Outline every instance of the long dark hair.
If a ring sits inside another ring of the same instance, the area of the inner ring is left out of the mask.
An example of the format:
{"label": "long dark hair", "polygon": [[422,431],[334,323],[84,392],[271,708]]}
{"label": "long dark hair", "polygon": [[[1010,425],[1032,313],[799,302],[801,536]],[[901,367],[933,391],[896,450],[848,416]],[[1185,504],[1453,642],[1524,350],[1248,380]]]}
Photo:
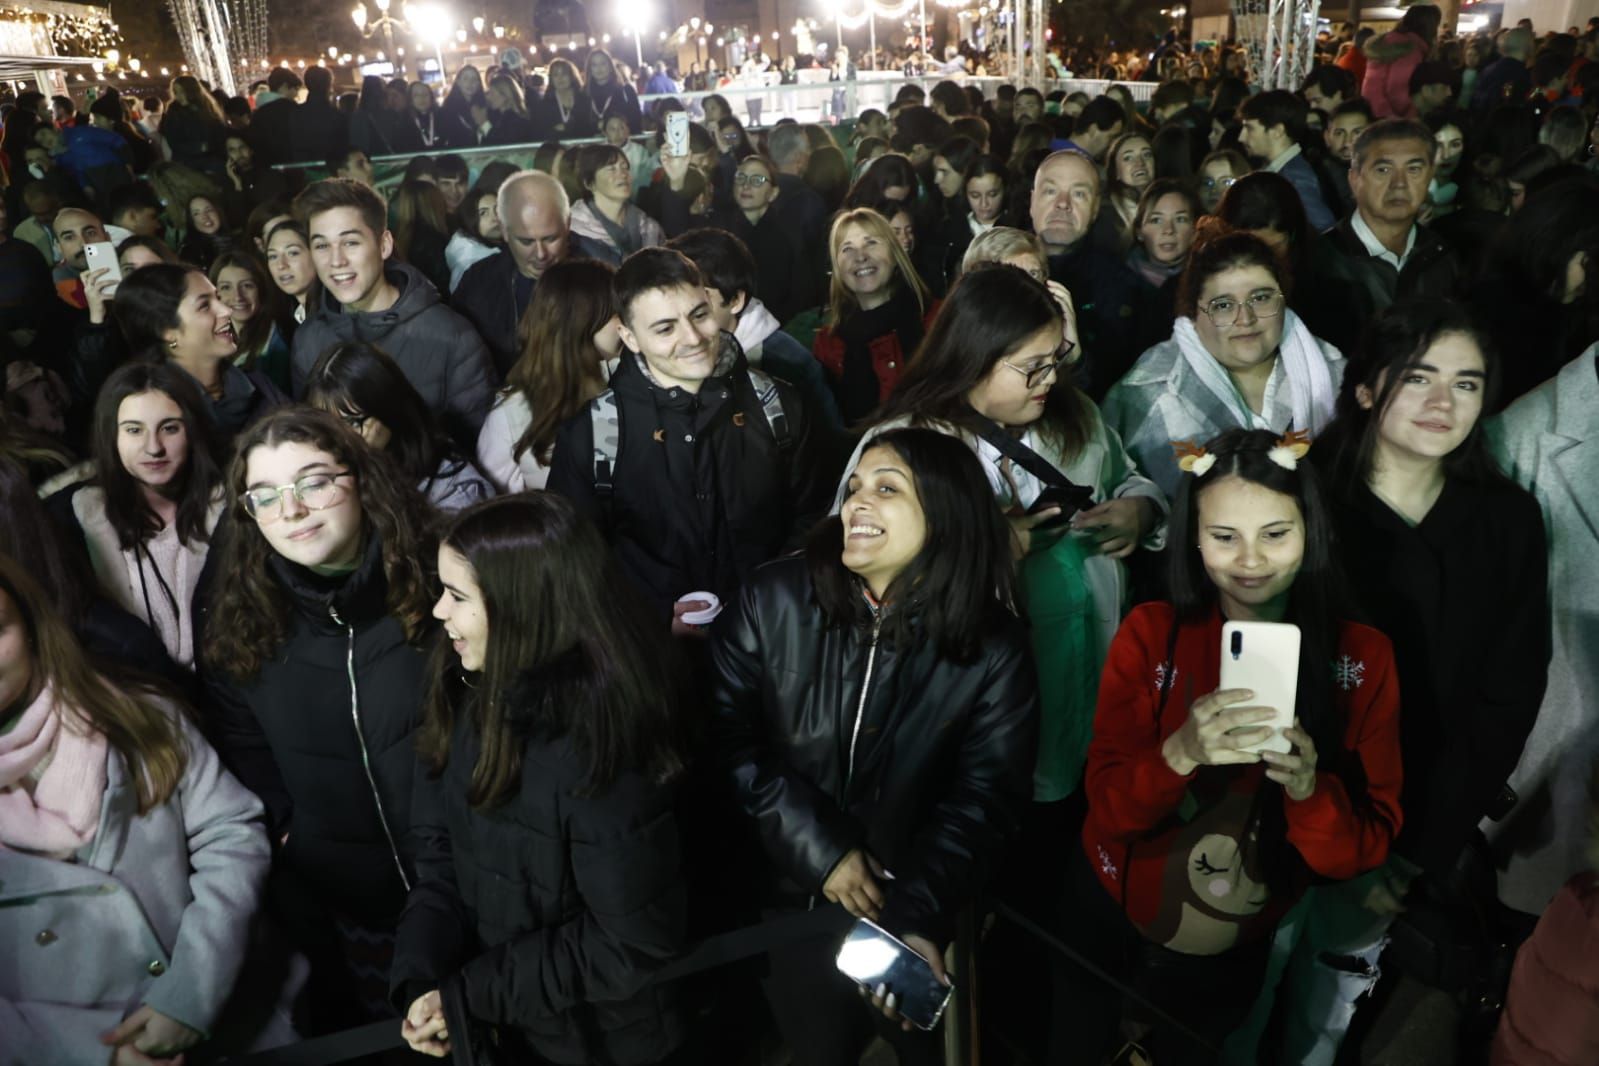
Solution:
{"label": "long dark hair", "polygon": [[421,484],[437,474],[441,465],[453,456],[453,445],[432,411],[392,358],[377,346],[360,340],[335,344],[318,359],[305,384],[305,402],[340,417],[365,416],[379,420],[390,430],[391,437],[383,453],[412,484]]}
{"label": "long dark hair", "polygon": [[1260,171],[1245,174],[1226,190],[1217,206],[1217,216],[1232,230],[1246,231],[1272,229],[1287,235],[1291,249],[1289,266],[1295,275],[1304,273],[1310,249],[1311,233],[1302,201],[1292,184],[1277,173]]}
{"label": "long dark hair", "polygon": [[[1375,447],[1381,420],[1411,365],[1421,360],[1434,343],[1449,334],[1460,334],[1471,340],[1483,354],[1486,377],[1483,383],[1482,411],[1468,436],[1441,461],[1446,476],[1478,484],[1500,480],[1503,476],[1487,445],[1483,426],[1496,403],[1500,376],[1499,362],[1488,336],[1479,329],[1465,306],[1449,301],[1405,301],[1383,310],[1371,321],[1346,367],[1334,419],[1316,442],[1312,454],[1319,468],[1327,475],[1329,487],[1338,497],[1349,498],[1373,471]],[[1373,396],[1370,408],[1361,405],[1356,393],[1364,387]]]}
{"label": "long dark hair", "polygon": [[[1295,499],[1305,524],[1305,548],[1283,621],[1296,625],[1301,632],[1295,711],[1302,729],[1314,740],[1319,768],[1340,774],[1354,797],[1361,786],[1360,771],[1344,748],[1344,726],[1334,706],[1332,665],[1336,656],[1341,622],[1352,617],[1336,562],[1333,528],[1327,500],[1314,467],[1302,459],[1292,471],[1268,457],[1279,438],[1271,431],[1231,428],[1204,444],[1205,452],[1217,456],[1214,465],[1202,475],[1183,473],[1170,514],[1170,587],[1179,622],[1203,623],[1218,604],[1217,590],[1206,572],[1199,551],[1198,501],[1206,488],[1232,476]],[[1255,801],[1266,880],[1274,892],[1286,892],[1304,863],[1287,841],[1286,818],[1279,785],[1264,778]]]}
{"label": "long dark hair", "polygon": [[[926,538],[922,549],[888,587],[883,598],[882,635],[901,649],[929,640],[943,657],[962,663],[974,659],[984,639],[1005,616],[1015,614],[1010,531],[977,458],[961,439],[923,428],[901,428],[874,438],[869,446],[891,448],[908,466],[925,519]],[[823,520],[809,535],[806,551],[816,601],[832,625],[869,626],[872,614],[862,594],[861,580],[842,563],[843,517],[840,513]]]}
{"label": "long dark hair", "polygon": [[519,325],[518,336],[521,354],[507,376],[507,390],[522,393],[532,415],[528,426],[513,448],[513,459],[517,461],[530,450],[541,464],[549,464],[558,427],[606,388],[601,355],[592,338],[618,313],[611,284],[615,269],[602,262],[575,258],[550,267],[541,277],[530,304]]}
{"label": "long dark hair", "polygon": [[113,302],[113,312],[132,352],[154,359],[165,359],[167,352],[162,337],[166,331],[181,328],[180,309],[187,292],[188,277],[192,274],[206,275],[199,267],[186,263],[160,263],[143,268],[126,277],[118,286]]}
{"label": "long dark hair", "polygon": [[248,460],[253,449],[295,442],[326,452],[352,474],[361,505],[366,536],[376,536],[381,547],[389,613],[398,620],[408,641],[416,644],[429,629],[431,573],[436,555],[429,507],[419,493],[333,414],[300,405],[270,412],[240,435],[227,477],[229,512],[228,534],[220,539],[219,573],[224,575],[201,644],[203,660],[215,670],[243,682],[253,678],[286,637],[293,601],[266,564],[275,553],[244,506]]}
{"label": "long dark hair", "polygon": [[1230,269],[1258,266],[1270,272],[1285,296],[1291,295],[1292,275],[1288,265],[1266,242],[1250,233],[1228,230],[1224,226],[1204,230],[1190,253],[1185,269],[1180,278],[1175,304],[1177,315],[1193,319],[1198,313],[1198,299],[1207,280]]}
{"label": "long dark hair", "polygon": [[[880,414],[883,421],[907,416],[917,421],[936,420],[974,431],[979,419],[967,400],[968,393],[1030,336],[1047,327],[1062,328],[1062,311],[1044,285],[1017,267],[1001,264],[983,264],[963,274],[943,302],[917,354],[897,383]],[[1039,422],[1041,434],[1070,458],[1086,445],[1094,419],[1092,403],[1070,380],[1070,372],[1062,365]]]}
{"label": "long dark hair", "polygon": [[483,670],[475,682],[468,684],[451,649],[440,639],[433,658],[426,717],[418,739],[421,756],[437,774],[448,762],[455,719],[465,704],[481,741],[468,798],[473,807],[493,807],[509,799],[519,785],[525,741],[569,736],[585,766],[585,793],[603,792],[624,772],[634,771],[660,782],[676,776],[684,766],[669,648],[663,630],[629,590],[600,532],[561,496],[537,491],[484,501],[458,514],[440,542],[471,565],[483,600],[489,631]]}
{"label": "long dark hair", "polygon": [[117,444],[119,408],[125,398],[147,392],[162,392],[178,406],[186,434],[188,457],[176,485],[176,531],[181,544],[206,543],[208,516],[222,478],[214,425],[208,402],[195,381],[175,364],[141,362],[126,364],[112,373],[99,391],[94,408],[91,441],[97,483],[104,495],[106,514],[123,550],[131,549],[163,530],[163,523],[146,501],[143,487],[123,466]]}
{"label": "long dark hair", "polygon": [[248,251],[240,249],[223,253],[214,260],[207,275],[214,285],[218,285],[223,271],[229,268],[237,268],[247,272],[256,286],[258,295],[258,306],[256,312],[248,322],[240,323],[235,319],[239,352],[246,354],[245,370],[254,366],[259,356],[264,354],[279,314],[279,300],[281,292],[275,282],[270,278],[265,264],[253,249]]}
{"label": "long dark hair", "polygon": [[1231,476],[1293,498],[1300,509],[1305,529],[1305,547],[1300,569],[1293,584],[1285,620],[1301,629],[1301,655],[1296,712],[1316,745],[1322,764],[1333,765],[1332,755],[1343,748],[1342,723],[1334,720],[1331,665],[1335,657],[1340,623],[1350,616],[1336,564],[1333,527],[1321,481],[1312,465],[1301,460],[1292,471],[1267,456],[1280,439],[1274,432],[1233,428],[1203,444],[1207,454],[1216,455],[1216,463],[1203,475],[1182,474],[1170,517],[1170,589],[1180,620],[1191,621],[1206,619],[1218,602],[1217,592],[1204,567],[1199,550],[1198,501],[1207,487]]}

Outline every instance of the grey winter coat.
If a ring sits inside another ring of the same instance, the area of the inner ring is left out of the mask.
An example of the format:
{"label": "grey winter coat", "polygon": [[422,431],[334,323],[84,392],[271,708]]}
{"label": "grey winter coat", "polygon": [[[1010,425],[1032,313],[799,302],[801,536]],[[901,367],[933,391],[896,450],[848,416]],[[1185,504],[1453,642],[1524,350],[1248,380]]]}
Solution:
{"label": "grey winter coat", "polygon": [[295,332],[291,358],[291,387],[297,401],[304,398],[307,380],[317,360],[331,347],[341,342],[362,341],[374,344],[391,356],[431,409],[438,412],[450,434],[469,454],[493,400],[497,380],[486,345],[468,321],[442,303],[436,289],[419,271],[407,264],[391,261],[384,266],[388,280],[400,289],[399,299],[386,311],[348,313],[324,291],[319,306]]}

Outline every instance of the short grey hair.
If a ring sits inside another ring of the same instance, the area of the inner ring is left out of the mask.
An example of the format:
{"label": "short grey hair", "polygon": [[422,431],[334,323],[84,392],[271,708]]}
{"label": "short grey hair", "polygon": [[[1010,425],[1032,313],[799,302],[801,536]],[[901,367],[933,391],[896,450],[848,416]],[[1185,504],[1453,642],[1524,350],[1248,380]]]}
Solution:
{"label": "short grey hair", "polygon": [[1360,133],[1354,144],[1351,165],[1354,170],[1362,170],[1376,145],[1403,140],[1419,140],[1425,144],[1429,162],[1435,162],[1437,145],[1432,129],[1418,120],[1399,118],[1388,118],[1370,124]]}
{"label": "short grey hair", "polygon": [[1012,227],[996,226],[976,236],[968,246],[961,263],[961,272],[965,273],[977,266],[990,263],[1002,263],[1018,255],[1029,253],[1036,255],[1040,262],[1047,265],[1048,261],[1047,251],[1042,240],[1037,234]]}
{"label": "short grey hair", "polygon": [[508,207],[511,197],[518,195],[525,196],[542,192],[554,200],[563,223],[570,223],[570,199],[564,187],[554,176],[542,171],[529,169],[515,172],[501,184],[496,197],[496,210],[503,226],[508,216]]}
{"label": "short grey hair", "polygon": [[803,127],[795,122],[774,127],[767,135],[768,152],[773,161],[780,166],[789,165],[810,152],[809,138]]}

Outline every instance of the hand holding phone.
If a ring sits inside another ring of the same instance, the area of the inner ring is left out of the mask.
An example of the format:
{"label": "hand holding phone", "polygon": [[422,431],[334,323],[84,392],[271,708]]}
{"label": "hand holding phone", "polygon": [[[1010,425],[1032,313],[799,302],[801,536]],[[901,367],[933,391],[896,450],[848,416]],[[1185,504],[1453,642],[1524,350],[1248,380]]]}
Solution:
{"label": "hand holding phone", "polygon": [[1247,751],[1288,753],[1293,745],[1283,733],[1294,727],[1301,635],[1298,627],[1288,623],[1245,622],[1228,622],[1223,626],[1220,683],[1221,689],[1247,689],[1254,693],[1253,706],[1272,709],[1273,714],[1256,723],[1270,728],[1271,735],[1242,749]]}
{"label": "hand holding phone", "polygon": [[[114,246],[108,242],[96,242],[84,246],[87,264],[85,274],[98,270],[107,272],[101,276],[101,284],[108,280],[118,284],[122,279],[122,273]],[[108,296],[114,294],[115,289],[114,285],[107,293]]]}
{"label": "hand holding phone", "polygon": [[1070,522],[1082,510],[1092,505],[1092,489],[1085,486],[1046,486],[1026,513],[1034,516],[1051,507],[1060,507],[1059,514],[1031,528],[1042,530],[1052,530]]}
{"label": "hand holding phone", "polygon": [[916,937],[926,956],[867,919],[856,922],[840,949],[836,961],[837,968],[859,986],[886,1015],[925,1031],[935,1027],[948,1003],[952,990],[939,958],[936,971],[932,961],[938,954],[932,943]]}
{"label": "hand holding phone", "polygon": [[679,157],[687,157],[689,153],[689,116],[682,110],[667,113],[666,120],[666,154]]}

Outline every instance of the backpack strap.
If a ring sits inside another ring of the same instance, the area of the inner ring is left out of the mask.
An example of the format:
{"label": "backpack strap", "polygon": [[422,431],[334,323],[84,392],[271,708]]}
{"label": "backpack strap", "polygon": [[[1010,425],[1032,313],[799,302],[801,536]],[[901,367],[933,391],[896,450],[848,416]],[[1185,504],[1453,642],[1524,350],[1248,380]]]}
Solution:
{"label": "backpack strap", "polygon": [[792,445],[792,436],[787,417],[782,405],[780,391],[776,380],[763,372],[752,367],[747,367],[748,377],[759,401],[780,453],[788,451]]}
{"label": "backpack strap", "polygon": [[589,404],[591,423],[593,454],[594,488],[597,495],[607,500],[613,493],[615,470],[620,444],[620,432],[618,408],[614,390],[608,388]]}

